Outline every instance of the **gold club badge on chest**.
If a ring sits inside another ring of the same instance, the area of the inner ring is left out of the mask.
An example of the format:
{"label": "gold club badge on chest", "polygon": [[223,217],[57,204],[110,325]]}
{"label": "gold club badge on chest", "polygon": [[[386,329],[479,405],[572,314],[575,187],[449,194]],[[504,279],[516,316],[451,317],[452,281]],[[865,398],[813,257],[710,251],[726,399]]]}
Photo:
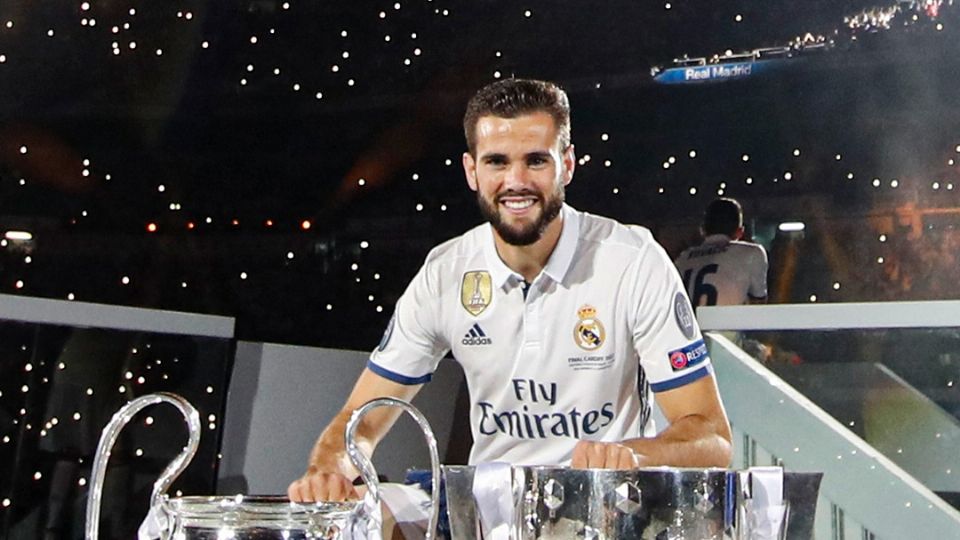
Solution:
{"label": "gold club badge on chest", "polygon": [[492,300],[492,280],[488,271],[471,271],[464,274],[461,287],[461,304],[471,315],[476,316],[485,310],[490,304]]}
{"label": "gold club badge on chest", "polygon": [[579,320],[574,329],[574,339],[577,345],[582,349],[589,351],[593,351],[599,348],[603,343],[605,339],[605,330],[603,325],[597,317],[597,312],[595,308],[589,305],[583,305],[577,312]]}

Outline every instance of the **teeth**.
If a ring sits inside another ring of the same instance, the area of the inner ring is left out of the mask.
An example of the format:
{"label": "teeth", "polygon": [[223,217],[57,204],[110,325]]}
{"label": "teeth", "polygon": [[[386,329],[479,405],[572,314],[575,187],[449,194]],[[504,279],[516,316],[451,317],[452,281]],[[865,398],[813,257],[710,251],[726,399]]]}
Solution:
{"label": "teeth", "polygon": [[534,201],[530,199],[518,201],[503,201],[504,205],[511,209],[519,210],[527,208],[533,205]]}

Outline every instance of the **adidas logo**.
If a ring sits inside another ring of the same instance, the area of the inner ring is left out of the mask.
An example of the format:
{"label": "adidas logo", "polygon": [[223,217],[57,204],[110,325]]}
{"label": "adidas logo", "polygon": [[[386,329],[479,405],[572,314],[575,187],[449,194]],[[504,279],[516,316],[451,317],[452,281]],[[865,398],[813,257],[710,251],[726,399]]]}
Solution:
{"label": "adidas logo", "polygon": [[475,323],[465,335],[461,341],[463,345],[471,346],[480,345],[488,345],[492,344],[491,338],[488,338],[478,323]]}

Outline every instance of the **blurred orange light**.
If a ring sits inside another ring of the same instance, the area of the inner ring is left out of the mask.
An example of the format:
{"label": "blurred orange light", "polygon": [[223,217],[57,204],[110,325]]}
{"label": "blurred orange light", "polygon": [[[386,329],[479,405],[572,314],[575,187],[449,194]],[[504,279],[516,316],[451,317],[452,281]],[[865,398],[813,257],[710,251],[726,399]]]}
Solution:
{"label": "blurred orange light", "polygon": [[265,221],[265,226],[268,227],[272,227],[273,225],[273,221],[269,219]]}
{"label": "blurred orange light", "polygon": [[312,224],[309,220],[303,220],[301,224],[301,228],[304,230],[308,230],[311,228]]}
{"label": "blurred orange light", "polygon": [[147,231],[152,233],[157,231],[158,228],[156,224],[151,222],[152,223],[148,223],[146,227]]}
{"label": "blurred orange light", "polygon": [[234,226],[238,226],[239,225],[239,221],[237,219],[233,219],[232,222],[232,223]]}
{"label": "blurred orange light", "polygon": [[187,227],[187,228],[191,230],[195,228],[195,224],[193,222],[188,222]]}

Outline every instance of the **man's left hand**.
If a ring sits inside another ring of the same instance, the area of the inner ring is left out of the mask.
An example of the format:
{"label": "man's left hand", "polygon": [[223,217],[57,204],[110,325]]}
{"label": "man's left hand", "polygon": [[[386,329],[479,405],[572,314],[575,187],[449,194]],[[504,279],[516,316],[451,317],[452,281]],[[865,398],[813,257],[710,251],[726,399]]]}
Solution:
{"label": "man's left hand", "polygon": [[582,469],[592,468],[603,469],[618,469],[623,470],[639,468],[642,463],[642,456],[626,445],[615,442],[606,442],[581,440],[577,444],[573,453],[571,467]]}

